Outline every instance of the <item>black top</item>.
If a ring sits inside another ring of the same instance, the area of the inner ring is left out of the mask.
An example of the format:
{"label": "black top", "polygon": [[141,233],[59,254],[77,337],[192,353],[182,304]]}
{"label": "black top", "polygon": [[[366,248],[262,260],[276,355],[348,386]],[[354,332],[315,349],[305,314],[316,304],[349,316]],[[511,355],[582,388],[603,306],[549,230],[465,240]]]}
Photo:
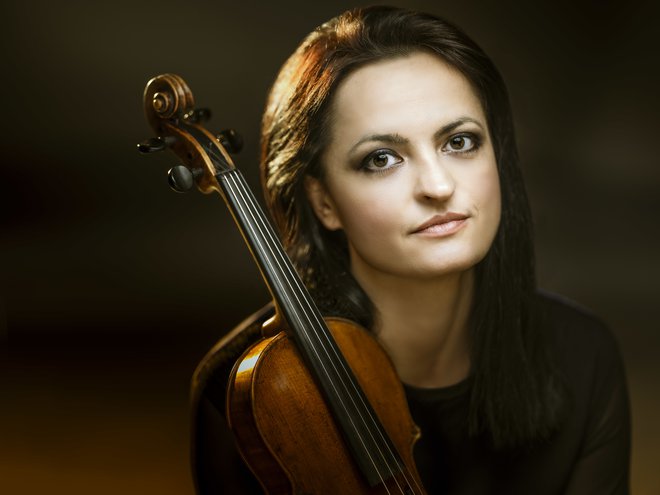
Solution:
{"label": "black top", "polygon": [[[486,437],[468,437],[464,427],[469,405],[470,378],[450,387],[435,389],[423,389],[406,386],[406,392],[412,416],[423,433],[414,450],[415,461],[428,494],[587,495],[629,494],[630,421],[627,388],[619,349],[609,330],[596,318],[565,300],[545,294],[540,296],[544,317],[554,339],[559,369],[565,377],[570,395],[569,411],[559,431],[547,441],[516,450],[494,451]],[[224,418],[226,382],[234,362],[248,345],[260,338],[260,324],[273,310],[266,308],[240,325],[213,348],[198,367],[193,383],[193,474],[199,495],[226,493],[237,494],[263,493],[236,451]]]}

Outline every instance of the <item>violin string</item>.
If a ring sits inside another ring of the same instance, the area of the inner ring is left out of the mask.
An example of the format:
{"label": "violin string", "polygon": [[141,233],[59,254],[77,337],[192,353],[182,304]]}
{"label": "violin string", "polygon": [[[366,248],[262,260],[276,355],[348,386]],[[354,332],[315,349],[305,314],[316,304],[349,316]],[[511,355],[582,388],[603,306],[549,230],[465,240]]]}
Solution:
{"label": "violin string", "polygon": [[[264,225],[258,210],[256,214],[248,209],[248,211],[253,221],[252,223],[246,222],[246,224],[253,234],[253,239],[257,242],[261,244],[259,240],[255,234],[254,225],[259,229],[259,233],[261,234],[263,239],[267,240],[269,236],[271,239],[271,245],[265,244],[270,252],[270,253],[274,260],[265,260],[265,261],[273,271],[270,273],[274,273],[273,266],[273,261],[278,264],[280,270],[284,275],[284,271],[282,268],[282,264],[276,258],[275,253],[280,250],[276,249],[274,253],[273,248],[272,242],[273,238],[273,234],[267,231],[271,230],[265,225]],[[386,486],[385,481],[381,473],[377,463],[375,462],[371,456],[371,454],[367,448],[363,438],[354,422],[351,414],[348,414],[348,409],[337,389],[335,383],[331,381],[332,386],[335,390],[336,395],[343,408],[346,412],[357,435],[357,436],[364,448],[364,450],[367,454],[383,485]],[[243,200],[243,203],[254,208],[255,208],[254,202],[249,191],[246,186],[244,186],[231,174],[225,174],[225,177],[229,180],[238,185],[233,185],[233,186],[228,183],[227,184],[233,194],[236,195],[236,190],[240,194]],[[314,349],[318,361],[323,368],[324,372],[329,376],[328,372],[316,349]],[[241,209],[241,211],[245,218],[245,212],[241,203],[236,200],[237,207]],[[312,321],[309,317],[309,315],[304,312],[303,313],[310,323],[310,327],[313,327]],[[287,298],[289,304],[291,304],[291,300],[288,294],[284,293],[283,296]],[[304,328],[302,321],[298,320],[301,328]],[[242,185],[247,191],[247,192],[240,190]],[[269,234],[270,235],[264,235],[264,230]],[[297,304],[301,305],[299,299]],[[286,266],[287,264],[285,261],[283,264]],[[391,471],[389,475],[394,475]],[[281,283],[283,282],[278,280],[277,282]],[[296,297],[294,291],[294,297],[299,298]],[[347,387],[343,384],[345,389]],[[360,419],[364,422],[363,418]],[[340,380],[343,381],[340,376]],[[327,355],[327,350],[323,349],[326,351]],[[338,371],[335,369],[336,373]],[[298,318],[298,315],[295,316]]]}
{"label": "violin string", "polygon": [[[278,254],[280,258],[284,255],[277,249],[273,253],[272,247],[268,246],[271,253],[279,267],[281,272],[286,276],[285,269],[289,274],[287,283],[292,287],[291,280],[292,280],[302,294],[306,304],[313,308],[312,305],[308,299],[306,291],[300,287],[301,283],[297,275],[293,273],[291,265],[287,262],[288,258],[281,264],[276,258]],[[279,246],[279,242],[274,240],[274,234],[269,224],[265,223],[263,218],[259,218],[263,215],[256,215],[252,212],[249,212],[253,219],[253,220],[260,224],[258,226],[260,233],[264,238],[264,240],[270,240],[267,238],[270,238],[271,245]],[[260,209],[256,204],[254,198],[245,184],[241,184],[235,177],[231,177],[232,181],[240,186],[236,189],[240,192],[241,187],[246,190],[240,194],[249,205],[259,213]],[[389,443],[383,438],[383,433],[378,426],[371,415],[369,408],[365,407],[366,412],[370,415],[370,419],[381,439],[385,445],[392,460],[399,466],[399,462],[398,460],[391,451]],[[371,429],[368,428],[369,434],[374,442],[379,451],[380,456],[385,460],[385,455],[381,450],[374,438]],[[303,310],[303,312],[311,325],[311,329],[313,330],[314,326],[309,314]],[[366,425],[365,420],[356,404],[354,404],[362,422]],[[410,484],[404,468],[401,471],[406,483],[410,486]],[[390,474],[396,481],[396,477],[392,471],[390,465],[386,462]],[[346,390],[346,385],[338,370],[335,370],[341,381]],[[318,316],[315,311],[311,311],[312,315],[317,321],[317,324],[321,324],[318,320]],[[332,361],[327,349],[324,345],[323,348],[330,359],[330,363],[335,367],[335,365]],[[347,372],[341,359],[337,359],[339,365],[343,368],[345,373]],[[317,331],[315,332],[317,340],[323,345]],[[330,345],[330,349],[336,354],[337,350],[334,346]],[[356,385],[352,380],[349,381],[355,390]],[[338,396],[345,410],[347,410],[345,404],[343,404],[343,400]],[[362,401],[363,399],[361,395],[357,393],[358,398]],[[372,461],[373,466],[378,470],[376,464]],[[359,437],[363,445],[364,445],[364,441]],[[283,263],[285,270],[281,268]],[[298,304],[302,306],[299,299]],[[234,175],[238,175],[238,170]],[[329,338],[325,335],[326,340]],[[317,359],[321,357],[317,355]],[[413,477],[413,482],[416,483]],[[242,179],[242,176],[238,176]],[[348,397],[351,397],[350,393]],[[268,243],[266,243],[267,247]],[[322,361],[321,363],[323,367]]]}

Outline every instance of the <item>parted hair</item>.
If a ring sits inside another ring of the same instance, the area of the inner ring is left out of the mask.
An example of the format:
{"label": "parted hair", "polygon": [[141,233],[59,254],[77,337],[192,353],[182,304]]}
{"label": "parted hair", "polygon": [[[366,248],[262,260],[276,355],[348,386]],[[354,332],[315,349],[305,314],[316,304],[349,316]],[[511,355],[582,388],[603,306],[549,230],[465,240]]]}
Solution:
{"label": "parted hair", "polygon": [[307,36],[282,67],[271,89],[262,121],[261,176],[266,202],[287,250],[318,305],[324,313],[350,318],[368,328],[373,326],[376,308],[351,274],[346,238],[342,231],[328,231],[316,218],[305,195],[304,178],[308,175],[323,181],[324,172],[321,157],[326,146],[332,121],[331,103],[338,86],[347,75],[365,65],[422,51],[433,54],[459,71],[471,85],[485,112],[497,163],[502,200],[502,210],[499,228],[489,252],[475,268],[475,291],[470,320],[471,362],[471,381],[470,412],[465,425],[470,435],[487,434],[497,449],[526,444],[548,437],[557,426],[564,401],[561,382],[554,370],[543,334],[540,330],[535,303],[536,286],[530,209],[519,165],[512,115],[506,86],[498,70],[481,48],[456,26],[433,15],[391,7],[377,6],[347,11],[320,26]]}

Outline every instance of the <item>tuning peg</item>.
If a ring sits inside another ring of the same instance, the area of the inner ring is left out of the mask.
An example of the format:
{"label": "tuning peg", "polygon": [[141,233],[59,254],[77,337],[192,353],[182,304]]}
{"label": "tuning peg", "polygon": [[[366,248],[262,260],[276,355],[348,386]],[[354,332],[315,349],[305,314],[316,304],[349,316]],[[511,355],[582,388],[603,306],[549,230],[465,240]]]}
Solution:
{"label": "tuning peg", "polygon": [[161,137],[151,138],[137,145],[138,151],[142,153],[150,153],[155,152],[162,151],[173,144],[176,140],[176,138],[172,136]]}
{"label": "tuning peg", "polygon": [[168,181],[170,188],[177,192],[183,193],[191,189],[194,183],[195,175],[193,171],[182,165],[172,167],[168,172]]}
{"label": "tuning peg", "polygon": [[233,129],[225,129],[219,133],[216,137],[217,139],[228,152],[234,154],[239,152],[242,150],[244,142],[242,136]]}
{"label": "tuning peg", "polygon": [[190,111],[184,115],[184,119],[191,123],[195,123],[208,121],[211,117],[211,110],[207,108],[200,108],[198,109],[194,109]]}

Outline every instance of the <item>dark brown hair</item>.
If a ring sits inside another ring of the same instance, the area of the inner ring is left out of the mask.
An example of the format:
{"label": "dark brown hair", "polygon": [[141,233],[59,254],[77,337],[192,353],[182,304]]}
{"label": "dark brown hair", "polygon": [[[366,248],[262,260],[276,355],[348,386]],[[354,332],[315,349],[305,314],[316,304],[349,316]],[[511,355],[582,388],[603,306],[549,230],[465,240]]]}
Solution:
{"label": "dark brown hair", "polygon": [[471,84],[483,107],[493,144],[501,186],[502,208],[500,226],[488,254],[476,267],[474,304],[471,315],[472,393],[468,427],[472,434],[487,432],[497,447],[519,444],[546,437],[556,426],[562,401],[560,390],[534,319],[535,282],[530,210],[519,166],[509,99],[503,79],[487,55],[462,31],[448,22],[432,15],[389,7],[369,7],[346,12],[319,27],[308,36],[283,66],[272,88],[263,118],[261,172],[266,201],[289,253],[323,312],[351,318],[369,328],[374,322],[374,309],[368,297],[350,273],[347,246],[343,233],[325,229],[316,218],[305,196],[303,177],[310,175],[323,180],[322,156],[331,123],[330,106],[337,87],[348,74],[369,63],[422,51],[434,54],[459,71]]}

